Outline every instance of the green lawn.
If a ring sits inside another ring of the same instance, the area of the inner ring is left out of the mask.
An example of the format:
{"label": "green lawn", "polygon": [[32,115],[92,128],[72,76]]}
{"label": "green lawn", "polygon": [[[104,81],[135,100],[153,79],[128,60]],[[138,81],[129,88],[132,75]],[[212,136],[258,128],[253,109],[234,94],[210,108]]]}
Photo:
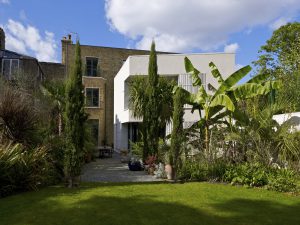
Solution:
{"label": "green lawn", "polygon": [[59,186],[46,188],[36,192],[28,192],[0,199],[0,224],[7,225],[25,224],[36,225],[66,225],[70,224],[79,225],[111,224],[116,225],[169,224],[173,225],[214,224],[218,225],[233,224],[265,225],[269,224],[288,225],[300,225],[300,197],[258,189],[248,189],[244,187],[234,187],[229,185],[202,183],[170,184],[82,184],[81,188],[69,190]]}

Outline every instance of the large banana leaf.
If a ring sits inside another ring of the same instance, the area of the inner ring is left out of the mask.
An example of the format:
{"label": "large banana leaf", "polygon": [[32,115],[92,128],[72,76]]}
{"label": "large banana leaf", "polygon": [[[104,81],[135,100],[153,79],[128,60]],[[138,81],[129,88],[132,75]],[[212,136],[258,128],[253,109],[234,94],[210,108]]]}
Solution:
{"label": "large banana leaf", "polygon": [[206,101],[208,97],[208,96],[203,86],[201,85],[197,93],[196,94],[192,94],[193,98],[193,101],[198,104],[204,104]]}
{"label": "large banana leaf", "polygon": [[202,82],[199,76],[200,72],[194,67],[190,60],[186,57],[184,59],[185,64],[185,68],[187,73],[191,73],[193,81],[193,86],[201,86],[202,84]]}
{"label": "large banana leaf", "polygon": [[236,109],[234,112],[233,111],[231,115],[233,119],[234,119],[243,125],[248,125],[249,123],[250,122],[248,117],[247,114],[241,111],[237,108]]}
{"label": "large banana leaf", "polygon": [[218,105],[219,106],[211,107],[210,108],[208,114],[208,118],[211,118],[218,113],[220,113],[223,109],[224,111],[224,106]]}
{"label": "large banana leaf", "polygon": [[268,77],[269,79],[270,74],[264,73],[265,74],[260,74],[255,76],[248,81],[246,82],[249,83],[259,83],[263,82],[267,80]]}
{"label": "large banana leaf", "polygon": [[230,113],[230,111],[223,111],[225,112],[221,112],[212,118],[211,119],[211,120],[216,121],[217,121],[224,118],[225,117],[227,117]]}
{"label": "large banana leaf", "polygon": [[233,112],[235,110],[235,106],[231,99],[225,94],[220,94],[218,95],[214,98],[213,99],[210,104],[210,107],[221,106],[225,107],[228,110]]}
{"label": "large banana leaf", "polygon": [[264,85],[253,83],[247,83],[231,88],[231,90],[236,100],[246,99],[254,97],[258,95],[264,95],[270,92],[272,87],[272,85]]}
{"label": "large banana leaf", "polygon": [[238,70],[232,74],[223,82],[215,93],[213,98],[214,98],[220,94],[221,94],[228,90],[232,87],[244,77],[251,71],[251,67],[248,65]]}
{"label": "large banana leaf", "polygon": [[217,79],[219,84],[221,85],[224,81],[221,74],[216,66],[212,61],[211,63],[210,61],[209,66],[211,70],[211,74],[212,72],[213,77]]}

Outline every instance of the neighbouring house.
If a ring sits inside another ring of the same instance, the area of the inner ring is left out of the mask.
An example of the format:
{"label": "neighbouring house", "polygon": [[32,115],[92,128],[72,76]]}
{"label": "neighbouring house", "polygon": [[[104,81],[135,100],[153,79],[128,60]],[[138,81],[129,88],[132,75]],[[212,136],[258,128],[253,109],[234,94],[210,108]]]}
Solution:
{"label": "neighbouring house", "polygon": [[4,30],[0,26],[0,73],[3,78],[7,80],[12,80],[16,78],[16,76],[21,76],[27,79],[32,79],[34,85],[41,81],[46,80],[63,80],[66,78],[65,71],[65,67],[62,63],[46,62],[39,62],[36,58],[6,49],[5,46],[5,34]]}
{"label": "neighbouring house", "polygon": [[[114,79],[114,138],[115,150],[119,151],[123,149],[130,150],[130,141],[134,142],[138,140],[139,126],[142,120],[141,118],[134,118],[132,115],[132,109],[130,109],[129,100],[129,81],[135,76],[147,75],[149,55],[136,55],[128,57],[128,58]],[[218,81],[212,76],[209,64],[211,61],[215,63],[222,75],[226,78],[235,71],[235,53],[206,53],[202,54],[157,54],[158,73],[163,76],[178,80],[178,85],[193,93],[198,92],[198,89],[192,85],[191,75],[186,73],[184,63],[184,57],[187,56],[192,61],[193,65],[201,71],[200,77],[207,91],[211,91],[208,84],[212,84],[214,87],[218,87]],[[185,128],[189,126],[200,119],[197,113],[191,114],[191,106],[185,105],[184,123],[183,125]],[[172,123],[166,126],[166,135],[170,134],[172,129]]]}
{"label": "neighbouring house", "polygon": [[37,59],[33,57],[22,54],[12,51],[5,49],[5,34],[2,28],[0,26],[0,74],[4,79],[8,80],[12,80],[17,76],[26,76],[29,78],[27,79],[32,79],[33,85],[36,85],[36,82],[43,80],[45,76],[44,75],[43,71]]}
{"label": "neighbouring house", "polygon": [[[83,84],[85,89],[86,105],[86,111],[89,115],[88,122],[91,124],[93,136],[97,141],[99,145],[113,145],[114,141],[113,137],[114,129],[114,78],[128,57],[132,55],[149,54],[149,51],[131,49],[107,47],[99,46],[81,45],[81,52],[83,68]],[[62,39],[62,63],[64,66],[65,71],[64,73],[66,78],[71,71],[75,56],[75,43],[73,43],[71,35],[69,35]],[[116,98],[115,101],[120,102]]]}

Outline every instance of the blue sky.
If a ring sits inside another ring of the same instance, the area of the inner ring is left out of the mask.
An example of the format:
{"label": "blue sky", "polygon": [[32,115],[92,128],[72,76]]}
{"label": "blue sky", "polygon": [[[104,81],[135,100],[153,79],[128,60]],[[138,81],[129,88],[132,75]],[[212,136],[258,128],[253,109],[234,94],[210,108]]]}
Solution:
{"label": "blue sky", "polygon": [[232,51],[236,52],[236,66],[251,64],[257,57],[257,53],[261,45],[265,44],[266,40],[271,37],[273,30],[288,22],[300,21],[300,0],[243,0],[239,1],[233,0],[142,0],[91,0],[87,1],[71,0],[0,0],[0,26],[5,28],[7,36],[7,48],[34,56],[43,61],[61,61],[61,38],[70,32],[78,33],[81,44],[130,48],[140,48],[147,49],[151,40],[155,39],[158,50],[181,52],[215,52]]}

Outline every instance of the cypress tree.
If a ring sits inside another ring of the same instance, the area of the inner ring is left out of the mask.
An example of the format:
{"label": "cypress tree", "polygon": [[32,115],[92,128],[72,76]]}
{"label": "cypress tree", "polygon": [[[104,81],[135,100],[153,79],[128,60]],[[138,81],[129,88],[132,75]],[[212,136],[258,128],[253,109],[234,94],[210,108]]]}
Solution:
{"label": "cypress tree", "polygon": [[84,111],[84,96],[83,92],[84,90],[82,82],[82,66],[80,45],[78,40],[76,44],[75,57],[75,64],[73,69],[67,81],[66,88],[66,115],[65,113],[66,121],[66,141],[65,160],[64,164],[65,168],[65,173],[68,184],[68,187],[72,187],[77,184],[74,182],[81,172],[81,168],[83,160],[84,136],[84,126],[87,116]]}
{"label": "cypress tree", "polygon": [[159,80],[159,76],[157,72],[158,68],[157,67],[157,57],[155,48],[155,44],[156,43],[152,42],[150,56],[149,55],[148,76],[148,83],[146,91],[146,94],[148,98],[148,102],[146,106],[145,113],[146,118],[144,119],[145,123],[144,125],[147,132],[145,132],[147,136],[147,146],[146,147],[147,151],[150,155],[154,155],[158,153],[159,132],[159,128],[160,124],[158,120],[159,120],[160,110],[160,103],[158,86]]}
{"label": "cypress tree", "polygon": [[179,88],[175,93],[173,97],[174,110],[173,113],[173,127],[171,135],[171,146],[170,163],[172,166],[173,171],[172,172],[172,179],[176,179],[176,173],[178,169],[179,165],[179,158],[181,153],[182,145],[184,142],[183,118],[184,112],[184,107],[183,109],[184,103],[184,94]]}

